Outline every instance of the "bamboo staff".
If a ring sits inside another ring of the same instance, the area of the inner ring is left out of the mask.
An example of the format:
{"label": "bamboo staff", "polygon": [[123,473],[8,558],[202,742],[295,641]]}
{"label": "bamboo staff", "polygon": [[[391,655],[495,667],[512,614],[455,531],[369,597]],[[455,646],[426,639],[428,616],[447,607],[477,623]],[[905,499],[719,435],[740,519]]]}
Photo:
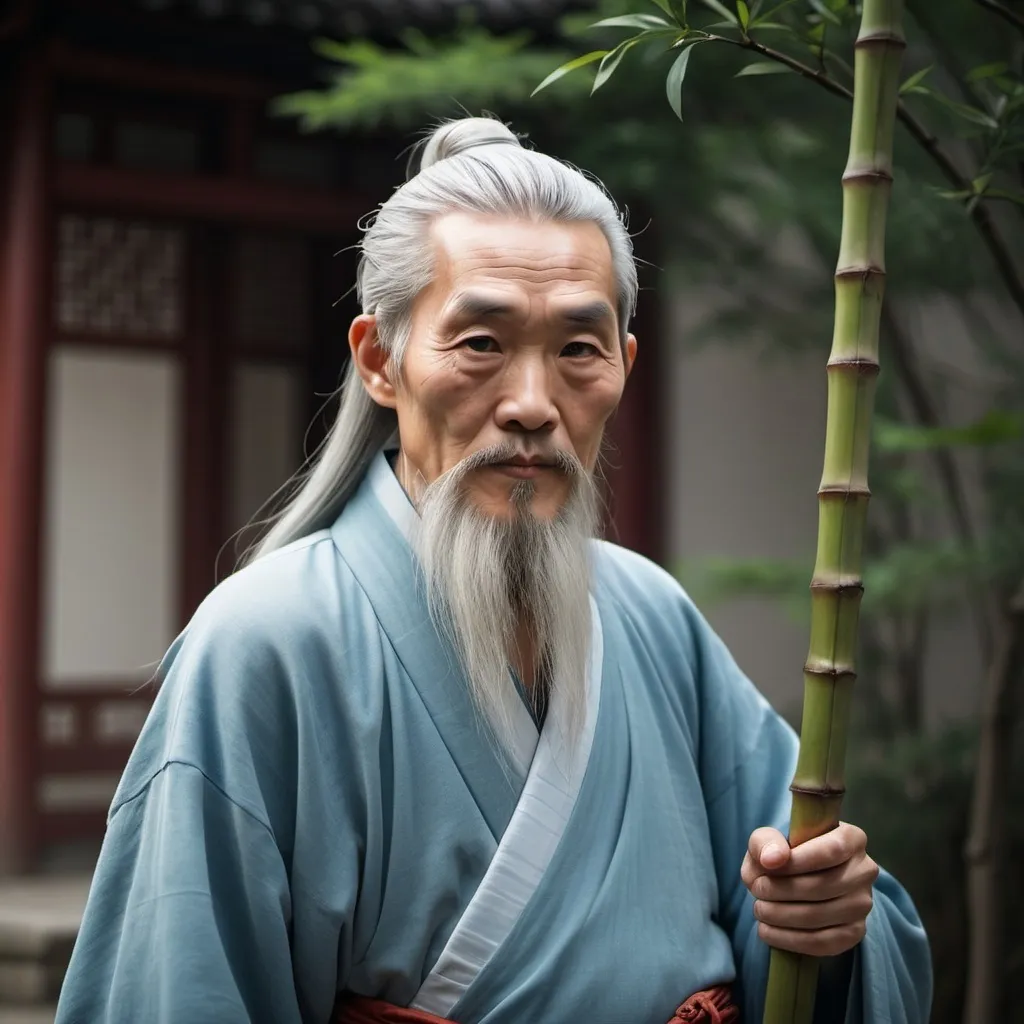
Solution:
{"label": "bamboo staff", "polygon": [[[799,760],[792,786],[790,842],[794,847],[837,826],[844,789],[844,767],[851,698],[855,674],[854,659],[862,591],[861,562],[863,531],[869,496],[867,470],[878,353],[880,315],[885,279],[884,249],[886,216],[891,188],[894,126],[904,41],[901,28],[903,0],[864,0],[861,25],[856,44],[853,112],[849,158],[843,177],[843,223],[835,285],[836,307],[832,348],[828,364],[828,405],[823,473],[819,490],[819,524],[817,553],[812,583],[812,604],[809,652],[804,671],[804,699]],[[812,1020],[818,973],[817,959],[772,949],[763,1024],[808,1024]]]}

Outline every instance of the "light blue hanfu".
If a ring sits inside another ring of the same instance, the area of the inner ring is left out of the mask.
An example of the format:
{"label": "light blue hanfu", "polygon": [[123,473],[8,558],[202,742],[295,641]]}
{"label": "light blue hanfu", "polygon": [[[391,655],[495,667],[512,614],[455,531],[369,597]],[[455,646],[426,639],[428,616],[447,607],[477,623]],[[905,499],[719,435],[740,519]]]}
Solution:
{"label": "light blue hanfu", "polygon": [[[794,734],[749,682],[675,581],[645,559],[604,542],[593,544],[592,639],[586,715],[576,743],[567,742],[568,711],[555,693],[540,733],[510,682],[511,743],[500,752],[478,717],[452,654],[427,617],[408,540],[415,513],[382,454],[334,526],[253,563],[212,592],[164,660],[162,688],[119,788],[57,1015],[58,1024],[327,1024],[341,991],[378,997],[467,1024],[665,1024],[686,995],[731,979],[746,1022],[759,1022],[769,953],[759,939],[740,869],[750,831],[766,824],[786,829],[796,746]],[[932,993],[927,939],[907,894],[883,872],[864,941],[854,955],[848,1021],[926,1024]]]}

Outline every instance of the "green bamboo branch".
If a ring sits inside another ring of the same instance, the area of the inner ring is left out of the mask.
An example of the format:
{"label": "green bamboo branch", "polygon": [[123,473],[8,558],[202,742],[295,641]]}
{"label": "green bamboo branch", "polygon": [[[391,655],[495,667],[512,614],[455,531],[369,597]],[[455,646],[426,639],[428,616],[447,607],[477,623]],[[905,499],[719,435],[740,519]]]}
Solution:
{"label": "green bamboo branch", "polygon": [[1006,7],[995,0],[974,0],[980,6],[994,13],[1008,22],[1024,33],[1024,16]]}
{"label": "green bamboo branch", "polygon": [[[798,764],[792,785],[790,843],[796,846],[837,827],[845,788],[845,754],[855,673],[855,656],[862,586],[862,551],[869,492],[867,478],[875,384],[877,375],[880,317],[885,278],[885,225],[891,187],[893,141],[904,40],[901,28],[902,0],[864,0],[861,25],[856,44],[851,138],[848,162],[843,177],[843,226],[835,280],[836,310],[832,349],[828,363],[828,402],[824,465],[820,487],[818,545],[812,584],[811,637],[804,672],[804,703]],[[809,1024],[813,1016],[819,964],[815,958],[772,949],[763,1024]]]}

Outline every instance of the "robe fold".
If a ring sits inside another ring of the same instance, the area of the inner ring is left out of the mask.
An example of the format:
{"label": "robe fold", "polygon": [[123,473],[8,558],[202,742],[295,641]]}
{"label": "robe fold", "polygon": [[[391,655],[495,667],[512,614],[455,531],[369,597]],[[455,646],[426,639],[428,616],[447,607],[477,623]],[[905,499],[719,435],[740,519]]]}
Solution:
{"label": "robe fold", "polygon": [[[57,1014],[57,1024],[329,1024],[340,996],[348,992],[464,1024],[666,1024],[685,995],[730,982],[744,1022],[760,1021],[768,960],[739,871],[750,832],[758,825],[787,829],[797,738],[744,675],[676,581],[649,561],[606,542],[593,542],[590,663],[583,725],[575,743],[567,737],[568,709],[554,693],[540,731],[510,680],[507,711],[515,727],[502,748],[476,711],[454,653],[430,621],[409,540],[416,515],[382,454],[333,526],[257,561],[215,588],[163,660],[161,689],[119,786]],[[906,892],[884,870],[850,976],[846,1021],[926,1024],[931,998],[930,957],[920,921]]]}

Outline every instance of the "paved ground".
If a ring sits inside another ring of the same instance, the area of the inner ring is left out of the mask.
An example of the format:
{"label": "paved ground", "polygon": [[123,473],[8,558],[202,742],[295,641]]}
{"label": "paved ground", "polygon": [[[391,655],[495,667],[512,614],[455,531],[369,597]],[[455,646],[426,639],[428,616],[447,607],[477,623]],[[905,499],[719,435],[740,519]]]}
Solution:
{"label": "paved ground", "polygon": [[53,957],[66,957],[79,927],[89,885],[89,874],[0,880],[0,1024],[54,1024],[54,1006],[20,1006],[4,1001],[16,993],[47,991],[54,992],[63,970],[58,966],[46,968],[47,978],[56,969],[54,980],[39,988],[37,969],[30,965],[40,962],[55,964]]}
{"label": "paved ground", "polygon": [[70,876],[44,876],[6,880],[0,880],[0,953],[10,950],[12,943],[22,944],[38,937],[59,933],[77,933],[88,892],[89,876],[82,874]]}
{"label": "paved ground", "polygon": [[55,1008],[39,1008],[33,1009],[25,1008],[21,1009],[8,1007],[9,1008],[0,1007],[0,1024],[54,1024],[55,1014]]}

